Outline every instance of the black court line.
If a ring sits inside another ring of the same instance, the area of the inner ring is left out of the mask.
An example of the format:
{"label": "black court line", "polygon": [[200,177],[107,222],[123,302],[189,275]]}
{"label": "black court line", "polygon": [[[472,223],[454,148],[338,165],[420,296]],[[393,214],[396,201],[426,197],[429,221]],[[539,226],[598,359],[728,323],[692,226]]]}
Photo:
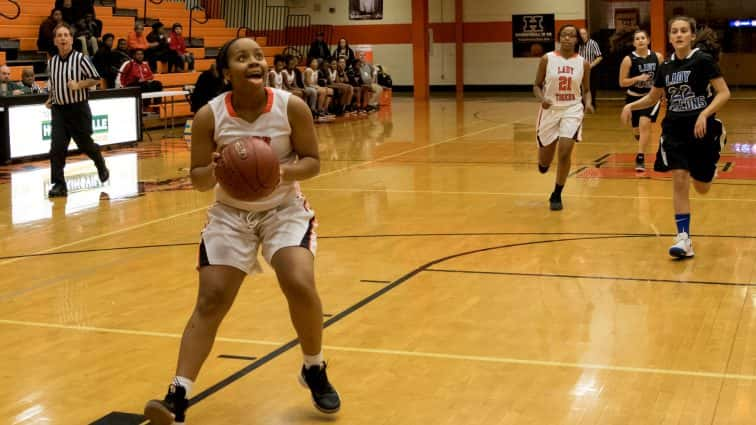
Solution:
{"label": "black court line", "polygon": [[728,161],[729,162],[726,162],[724,166],[722,171],[725,172],[726,172],[732,167],[733,163]]}
{"label": "black court line", "polygon": [[584,166],[575,170],[568,175],[568,178],[580,173],[588,168],[588,166]]}
{"label": "black court line", "polygon": [[593,161],[594,163],[598,163],[601,162],[610,156],[612,155],[609,153],[607,153],[602,156],[598,158]]}
{"label": "black court line", "polygon": [[[658,235],[651,233],[623,233],[601,232],[462,232],[458,233],[425,233],[346,235],[317,236],[319,240],[386,238],[436,237],[461,237],[484,236],[613,236],[617,237],[632,236],[673,237],[677,234],[669,233],[662,233]],[[200,242],[181,242],[177,243],[149,245],[141,245],[117,247],[110,247],[40,253],[23,254],[8,256],[0,256],[0,261],[27,258],[61,255],[104,252],[111,251],[177,247],[190,246],[196,246]],[[756,235],[729,235],[693,234],[697,238],[723,238],[746,239],[756,239]]]}
{"label": "black court line", "polygon": [[596,169],[597,168],[599,168],[603,165],[607,163],[607,161],[602,161],[595,164]]}
{"label": "black court line", "polygon": [[[445,161],[441,160],[420,160],[412,159],[404,160],[399,159],[395,160],[388,160],[384,162],[388,163],[397,164],[397,163],[404,164],[428,164],[451,165],[525,165],[533,165],[537,164],[537,161],[453,161],[449,160]],[[330,160],[334,162],[365,162],[368,160]],[[321,162],[327,162],[329,161],[321,160]]]}
{"label": "black court line", "polygon": [[[743,186],[756,186],[756,183],[737,183],[725,175],[720,175],[718,178],[712,181],[712,185],[720,185]],[[650,175],[644,176],[643,179],[645,181],[664,182],[671,182],[671,173],[668,177],[657,177]],[[635,176],[633,177],[617,177],[605,178],[613,181],[621,180],[628,181],[639,181],[639,177]],[[635,198],[629,197],[627,199],[633,199]],[[752,180],[745,180],[748,181],[754,181]]]}
{"label": "black court line", "polygon": [[[479,253],[502,249],[543,244],[574,241],[624,238],[647,237],[649,235],[624,235],[622,236],[592,236],[544,240],[523,242],[476,249],[446,256],[429,262],[417,268],[397,279],[388,285],[371,294],[324,322],[323,326],[324,330],[381,297],[420,273],[438,264],[448,260]],[[193,406],[290,350],[298,345],[298,339],[293,339],[247,366],[225,378],[193,397],[189,402],[189,406]],[[107,422],[106,418],[118,412],[112,412],[89,425],[115,425],[115,423]],[[142,422],[136,422],[132,425],[138,425]]]}
{"label": "black court line", "polygon": [[391,283],[391,281],[379,280],[371,280],[361,279],[360,282],[363,283],[381,283],[386,284]]}
{"label": "black court line", "polygon": [[9,256],[0,256],[0,261],[5,260],[50,256],[55,255],[76,254],[101,252],[125,250],[160,248],[187,246],[198,245],[200,242],[192,242],[188,243],[175,243],[167,244],[145,245],[114,247],[96,248],[90,249],[63,251],[25,254]]}
{"label": "black court line", "polygon": [[252,361],[257,359],[257,357],[244,356],[236,355],[230,355],[222,354],[217,357],[219,358],[229,359],[242,360],[247,360]]}
{"label": "black court line", "polygon": [[748,283],[728,282],[689,280],[683,281],[667,279],[642,278],[630,277],[608,276],[582,275],[557,274],[535,273],[505,272],[466,270],[444,269],[429,269],[424,270],[428,272],[459,273],[468,274],[498,275],[507,276],[530,277],[560,278],[579,279],[604,280],[632,281],[637,282],[652,282],[663,283],[686,284],[713,285],[751,287],[756,287],[756,283]]}

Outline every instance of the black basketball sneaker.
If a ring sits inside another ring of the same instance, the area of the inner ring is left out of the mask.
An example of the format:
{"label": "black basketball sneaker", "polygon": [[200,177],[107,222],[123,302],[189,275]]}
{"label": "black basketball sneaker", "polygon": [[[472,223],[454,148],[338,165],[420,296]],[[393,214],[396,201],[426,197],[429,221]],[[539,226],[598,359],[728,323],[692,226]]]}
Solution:
{"label": "black basketball sneaker", "polygon": [[340,396],[328,380],[326,372],[326,362],[320,367],[313,366],[309,368],[302,367],[301,373],[299,375],[299,383],[310,390],[314,406],[321,412],[331,414],[338,412],[340,408]]}
{"label": "black basketball sneaker", "polygon": [[171,384],[169,388],[164,400],[151,400],[145,405],[144,414],[150,421],[150,425],[182,425],[185,421],[185,413],[188,407],[188,401],[186,398],[186,392],[185,388],[179,385]]}

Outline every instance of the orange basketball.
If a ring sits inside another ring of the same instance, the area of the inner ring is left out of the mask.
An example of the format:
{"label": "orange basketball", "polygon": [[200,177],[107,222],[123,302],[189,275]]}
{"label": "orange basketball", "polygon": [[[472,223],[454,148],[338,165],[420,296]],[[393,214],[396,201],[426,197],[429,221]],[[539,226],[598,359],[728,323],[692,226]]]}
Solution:
{"label": "orange basketball", "polygon": [[270,145],[262,139],[255,137],[246,137],[225,145],[221,149],[221,157],[215,170],[215,174],[219,184],[228,194],[237,199],[244,201],[255,201],[271,194],[279,184],[280,180],[279,160]]}

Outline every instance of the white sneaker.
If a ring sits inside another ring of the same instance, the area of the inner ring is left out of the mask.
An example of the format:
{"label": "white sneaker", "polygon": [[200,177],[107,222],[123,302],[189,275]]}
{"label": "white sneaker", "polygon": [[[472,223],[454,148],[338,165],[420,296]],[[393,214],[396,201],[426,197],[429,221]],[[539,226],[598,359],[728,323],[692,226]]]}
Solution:
{"label": "white sneaker", "polygon": [[687,233],[684,232],[677,235],[675,244],[669,249],[669,254],[672,256],[677,258],[692,257],[694,256],[694,252],[692,247],[692,243]]}

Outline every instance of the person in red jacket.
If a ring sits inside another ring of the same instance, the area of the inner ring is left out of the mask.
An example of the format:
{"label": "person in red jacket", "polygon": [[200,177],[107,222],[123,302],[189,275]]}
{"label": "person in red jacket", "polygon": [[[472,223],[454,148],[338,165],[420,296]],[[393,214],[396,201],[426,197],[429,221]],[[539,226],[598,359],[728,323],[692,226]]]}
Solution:
{"label": "person in red jacket", "polygon": [[[124,87],[140,87],[142,92],[151,92],[162,91],[162,82],[154,80],[154,76],[148,64],[144,62],[144,52],[141,48],[134,51],[134,58],[130,62],[126,64],[121,72],[121,85]],[[159,103],[159,98],[155,98],[155,103]],[[150,102],[145,102],[146,106]]]}
{"label": "person in red jacket", "polygon": [[178,56],[183,70],[183,64],[187,65],[189,71],[194,71],[194,57],[192,53],[187,51],[185,40],[182,34],[183,29],[181,23],[174,23],[172,27],[172,31],[169,38],[169,45],[172,50],[176,52]]}

